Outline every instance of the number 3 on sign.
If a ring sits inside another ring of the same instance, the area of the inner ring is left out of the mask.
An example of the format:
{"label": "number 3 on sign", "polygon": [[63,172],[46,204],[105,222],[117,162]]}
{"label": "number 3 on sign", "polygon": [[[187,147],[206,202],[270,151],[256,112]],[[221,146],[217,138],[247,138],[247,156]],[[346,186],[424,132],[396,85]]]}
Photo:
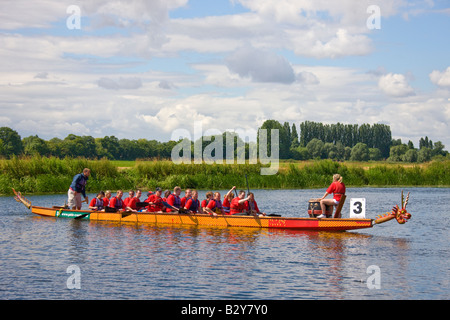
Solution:
{"label": "number 3 on sign", "polygon": [[350,203],[350,218],[365,218],[365,198],[351,198]]}

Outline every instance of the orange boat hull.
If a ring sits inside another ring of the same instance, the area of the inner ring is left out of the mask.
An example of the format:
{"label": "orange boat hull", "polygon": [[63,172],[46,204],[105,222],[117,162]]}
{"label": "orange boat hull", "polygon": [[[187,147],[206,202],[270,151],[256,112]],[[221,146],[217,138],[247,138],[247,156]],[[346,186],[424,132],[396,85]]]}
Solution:
{"label": "orange boat hull", "polygon": [[207,226],[230,227],[269,228],[301,230],[330,231],[341,231],[368,228],[373,227],[373,219],[330,219],[279,217],[266,216],[262,217],[227,215],[212,216],[207,214],[186,214],[164,213],[148,213],[142,212],[136,213],[126,212],[110,213],[80,210],[80,211],[56,208],[51,208],[32,206],[31,208],[33,213],[43,216],[70,218],[76,218],[84,220],[101,221],[111,221],[123,223],[188,225]]}

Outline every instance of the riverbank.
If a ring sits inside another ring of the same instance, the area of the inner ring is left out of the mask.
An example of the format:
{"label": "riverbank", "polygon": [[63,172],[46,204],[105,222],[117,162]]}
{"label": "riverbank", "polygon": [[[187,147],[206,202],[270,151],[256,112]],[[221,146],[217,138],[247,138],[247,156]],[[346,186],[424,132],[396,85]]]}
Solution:
{"label": "riverbank", "polygon": [[290,189],[323,188],[328,186],[334,173],[340,173],[344,178],[344,182],[348,187],[417,186],[450,187],[450,161],[435,161],[423,164],[372,162],[335,162],[330,160],[310,161],[291,161],[281,162],[278,173],[274,175],[260,175],[261,164],[183,164],[179,165],[167,160],[159,160],[127,162],[102,160],[68,159],[35,157],[31,158],[14,158],[10,160],[0,160],[0,193],[6,195],[12,194],[11,187],[26,193],[55,193],[66,192],[74,175],[80,172],[86,167],[92,169],[87,191],[94,193],[100,190],[111,190],[140,188],[144,190],[151,190],[158,186],[164,189],[171,189],[177,185],[183,188],[195,188],[205,190],[227,189],[234,185],[240,188],[246,189],[245,174],[247,174],[250,187],[261,189]]}

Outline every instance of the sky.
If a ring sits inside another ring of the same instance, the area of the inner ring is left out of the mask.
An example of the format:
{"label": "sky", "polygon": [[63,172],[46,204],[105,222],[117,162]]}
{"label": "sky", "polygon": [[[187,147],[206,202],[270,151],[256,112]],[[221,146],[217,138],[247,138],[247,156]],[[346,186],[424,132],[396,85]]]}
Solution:
{"label": "sky", "polygon": [[351,124],[380,123],[390,125],[393,137],[405,143],[411,140],[417,148],[419,139],[426,136],[445,145],[446,150],[450,150],[450,2],[446,0],[350,0],[334,1],[312,0],[84,0],[2,0],[0,15],[0,125],[12,128],[23,137],[35,135],[47,140],[54,137],[63,138],[70,134],[100,137],[113,135],[119,138],[169,141],[182,129],[194,135],[195,126],[204,132],[217,131],[256,130],[265,120],[272,119],[298,125],[304,121]]}

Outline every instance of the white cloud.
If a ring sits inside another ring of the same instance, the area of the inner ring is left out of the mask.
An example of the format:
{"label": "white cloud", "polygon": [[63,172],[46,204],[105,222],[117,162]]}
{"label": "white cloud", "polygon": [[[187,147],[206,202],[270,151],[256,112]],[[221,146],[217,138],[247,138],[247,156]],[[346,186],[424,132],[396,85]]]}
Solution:
{"label": "white cloud", "polygon": [[239,49],[228,57],[227,56],[226,63],[230,71],[238,74],[242,77],[248,77],[257,82],[275,82],[289,84],[295,81],[295,76],[293,68],[285,58],[268,51],[258,50],[252,47],[246,46],[246,47]]}
{"label": "white cloud", "polygon": [[[375,123],[380,121],[391,125],[394,135],[407,137],[410,128],[410,139],[428,135],[445,142],[448,138],[450,69],[428,71],[430,81],[440,87],[428,95],[411,87],[405,70],[388,73],[383,66],[371,72],[364,68],[377,68],[369,56],[380,45],[371,35],[389,30],[369,31],[366,26],[368,1],[346,0],[335,2],[320,0],[277,1],[261,0],[232,0],[241,3],[249,12],[228,15],[170,19],[169,10],[190,4],[185,0],[162,1],[114,0],[79,1],[82,17],[82,29],[77,34],[58,29],[54,23],[64,25],[67,5],[74,3],[46,0],[38,1],[18,0],[4,7],[0,14],[3,32],[0,36],[0,59],[3,63],[0,72],[1,123],[19,130],[22,135],[37,134],[45,138],[64,137],[70,133],[99,136],[112,135],[129,138],[169,139],[172,131],[178,128],[192,128],[194,121],[202,121],[205,129],[257,128],[267,118],[298,123],[308,120],[330,123]],[[382,20],[410,6],[403,1],[379,0],[376,4],[381,6]],[[37,32],[24,31],[19,28],[42,28]],[[380,51],[380,65],[384,65],[383,47]],[[364,56],[354,61],[350,56]]]}
{"label": "white cloud", "polygon": [[388,103],[380,110],[390,126],[393,133],[393,137],[397,138],[401,138],[404,143],[409,140],[416,141],[427,135],[433,137],[433,141],[442,141],[447,149],[450,145],[448,145],[448,138],[450,130],[449,126],[450,120],[450,103],[446,98],[422,96],[423,97],[416,96],[412,101],[401,103]]}
{"label": "white cloud", "polygon": [[[358,34],[354,35],[350,34],[346,29],[338,29],[335,35],[330,39],[324,43],[320,40],[316,40],[312,47],[309,55],[316,57],[323,58],[327,57],[334,58],[352,55],[364,55],[369,54],[372,50],[371,40],[367,36]],[[297,49],[296,52],[308,55],[303,49]]]}
{"label": "white cloud", "polygon": [[379,88],[385,93],[390,96],[395,97],[404,97],[414,95],[414,91],[412,87],[408,83],[405,76],[401,74],[388,73],[388,74],[381,76],[378,83]]}
{"label": "white cloud", "polygon": [[116,82],[116,80],[104,77],[101,77],[98,81],[98,86],[107,89],[115,90],[124,89],[137,89],[141,87],[142,87],[142,83],[141,79],[137,77],[132,77],[126,78],[120,77]]}
{"label": "white cloud", "polygon": [[432,71],[429,75],[431,82],[441,87],[450,87],[450,67],[446,67],[448,68],[446,70],[442,72],[437,70]]}
{"label": "white cloud", "polygon": [[37,1],[17,0],[5,2],[2,3],[2,10],[0,10],[0,20],[2,24],[2,29],[7,29],[12,30],[22,28],[48,28],[52,25],[50,23],[67,18],[66,9],[70,5],[61,1],[43,0]]}

